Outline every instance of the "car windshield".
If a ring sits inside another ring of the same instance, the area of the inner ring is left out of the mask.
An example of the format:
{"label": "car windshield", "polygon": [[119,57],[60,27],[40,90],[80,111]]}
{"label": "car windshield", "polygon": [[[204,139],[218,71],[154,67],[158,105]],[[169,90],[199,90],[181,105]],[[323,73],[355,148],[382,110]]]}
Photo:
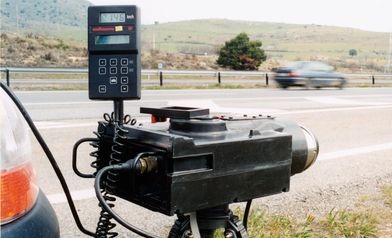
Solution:
{"label": "car windshield", "polygon": [[332,67],[326,64],[319,62],[310,62],[306,64],[303,68],[307,70],[318,71],[332,71],[333,69]]}
{"label": "car windshield", "polygon": [[288,63],[285,67],[287,68],[296,69],[301,69],[306,63],[307,62],[299,61],[295,61],[297,62],[292,62]]}
{"label": "car windshield", "polygon": [[297,61],[295,62],[291,62],[285,66],[286,68],[295,69],[307,70],[314,71],[332,71],[333,69],[333,67],[324,63],[320,62],[315,62],[301,61]]}

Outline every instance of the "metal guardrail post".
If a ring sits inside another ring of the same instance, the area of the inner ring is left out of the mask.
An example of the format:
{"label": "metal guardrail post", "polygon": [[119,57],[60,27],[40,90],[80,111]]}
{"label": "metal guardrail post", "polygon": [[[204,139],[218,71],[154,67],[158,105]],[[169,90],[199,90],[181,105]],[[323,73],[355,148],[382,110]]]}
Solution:
{"label": "metal guardrail post", "polygon": [[266,86],[270,85],[269,84],[269,78],[268,73],[265,74]]}
{"label": "metal guardrail post", "polygon": [[221,74],[222,73],[218,72],[218,84],[221,84]]}
{"label": "metal guardrail post", "polygon": [[162,71],[160,71],[159,76],[160,82],[160,86],[163,86],[163,75]]}
{"label": "metal guardrail post", "polygon": [[10,78],[9,69],[7,69],[5,70],[6,78],[6,83],[9,88],[10,85]]}
{"label": "metal guardrail post", "polygon": [[374,86],[375,82],[375,78],[373,74],[372,76],[372,83]]}

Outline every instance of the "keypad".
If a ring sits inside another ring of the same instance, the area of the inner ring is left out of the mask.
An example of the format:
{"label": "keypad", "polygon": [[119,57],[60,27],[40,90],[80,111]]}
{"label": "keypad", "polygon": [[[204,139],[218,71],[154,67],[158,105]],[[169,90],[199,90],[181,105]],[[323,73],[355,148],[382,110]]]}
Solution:
{"label": "keypad", "polygon": [[124,76],[126,77],[121,77],[121,84],[128,84],[128,77]]}
{"label": "keypad", "polygon": [[110,84],[117,84],[117,77],[110,77]]}
{"label": "keypad", "polygon": [[106,85],[99,85],[98,88],[98,92],[101,93],[106,93]]}
{"label": "keypad", "polygon": [[123,93],[127,93],[128,91],[128,85],[121,85],[121,92]]}
{"label": "keypad", "polygon": [[112,58],[111,60],[110,58],[110,66],[117,66],[117,59],[116,58]]}
{"label": "keypad", "polygon": [[128,66],[128,58],[121,58],[121,65],[124,66]]}
{"label": "keypad", "polygon": [[110,67],[110,74],[115,75],[113,74],[117,74],[117,67]]}
{"label": "keypad", "polygon": [[128,67],[121,67],[121,74],[128,74]]}
{"label": "keypad", "polygon": [[101,94],[112,93],[114,89],[116,91],[124,94],[129,93],[131,80],[134,75],[136,65],[134,64],[134,60],[127,57],[122,57],[105,56],[95,59],[98,64],[98,72],[100,83],[98,86],[98,92]]}
{"label": "keypad", "polygon": [[99,59],[99,66],[106,66],[106,59]]}
{"label": "keypad", "polygon": [[100,68],[97,70],[99,70],[99,74],[101,75],[105,75],[106,73],[106,68],[102,67],[98,67]]}

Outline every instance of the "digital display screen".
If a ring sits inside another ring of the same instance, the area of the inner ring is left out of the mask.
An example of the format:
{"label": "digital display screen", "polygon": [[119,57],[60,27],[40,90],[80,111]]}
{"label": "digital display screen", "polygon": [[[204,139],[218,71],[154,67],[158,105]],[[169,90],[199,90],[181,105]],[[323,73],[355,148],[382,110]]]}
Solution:
{"label": "digital display screen", "polygon": [[130,39],[129,35],[97,35],[99,36],[95,36],[95,44],[98,45],[119,44],[128,44],[130,43]]}
{"label": "digital display screen", "polygon": [[100,16],[100,23],[118,23],[125,22],[125,13],[101,13]]}

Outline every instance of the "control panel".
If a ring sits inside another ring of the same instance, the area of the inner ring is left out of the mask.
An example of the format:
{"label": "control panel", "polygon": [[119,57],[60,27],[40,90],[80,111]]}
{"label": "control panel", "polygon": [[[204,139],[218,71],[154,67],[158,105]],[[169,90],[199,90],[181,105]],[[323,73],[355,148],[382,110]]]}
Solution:
{"label": "control panel", "polygon": [[88,8],[88,42],[89,64],[89,98],[100,100],[121,100],[140,99],[140,79],[141,75],[140,54],[140,15],[138,7],[133,6],[92,6]]}

